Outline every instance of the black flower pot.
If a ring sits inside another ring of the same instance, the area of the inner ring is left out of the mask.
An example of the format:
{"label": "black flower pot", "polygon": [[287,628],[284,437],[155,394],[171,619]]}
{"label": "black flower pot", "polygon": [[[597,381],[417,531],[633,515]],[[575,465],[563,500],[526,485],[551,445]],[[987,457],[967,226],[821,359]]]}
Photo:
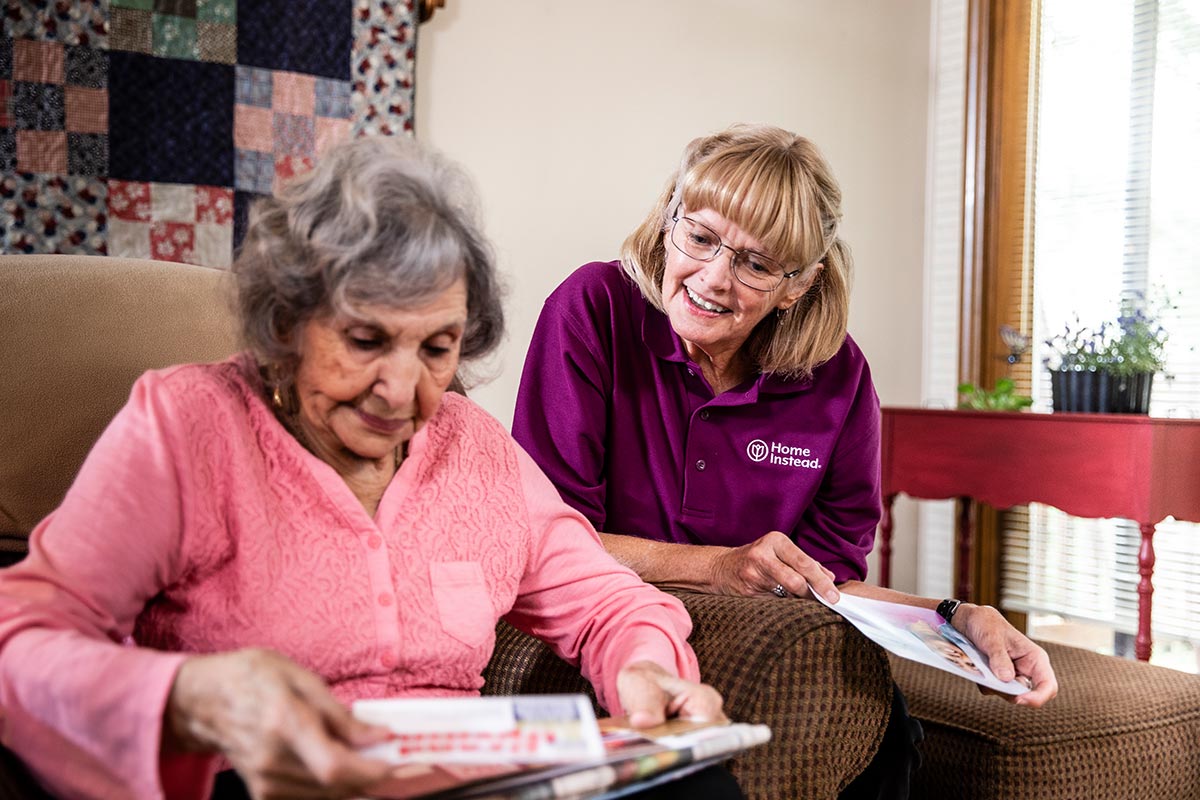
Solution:
{"label": "black flower pot", "polygon": [[1119,377],[1103,369],[1079,369],[1051,370],[1052,411],[1075,412],[1148,414],[1154,373],[1139,373]]}
{"label": "black flower pot", "polygon": [[1115,378],[1106,371],[1091,368],[1081,369],[1051,370],[1052,411],[1105,413],[1112,410],[1115,392]]}
{"label": "black flower pot", "polygon": [[1149,409],[1154,373],[1147,372],[1124,376],[1116,376],[1112,379],[1114,386],[1112,411],[1116,413],[1149,414]]}

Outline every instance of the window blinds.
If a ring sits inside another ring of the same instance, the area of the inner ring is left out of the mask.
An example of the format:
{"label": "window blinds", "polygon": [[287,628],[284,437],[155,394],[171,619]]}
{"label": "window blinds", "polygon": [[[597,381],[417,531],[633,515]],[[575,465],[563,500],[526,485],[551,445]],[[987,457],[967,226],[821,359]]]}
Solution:
{"label": "window blinds", "polygon": [[[1156,376],[1151,408],[1153,416],[1200,416],[1200,206],[1190,197],[1200,177],[1200,0],[1042,0],[1034,205],[1034,365],[1032,387],[1036,410],[1050,410],[1050,387],[1042,362],[1048,354],[1044,340],[1078,317],[1085,323],[1115,318],[1119,299],[1136,292],[1154,296],[1162,286],[1178,297],[1177,307],[1162,318],[1169,333],[1167,374]],[[1002,606],[1011,610],[1049,612],[1105,622],[1115,619],[1118,632],[1136,631],[1138,527],[1123,520],[1080,520],[1037,505],[1006,515]],[[1169,521],[1157,527],[1154,610],[1154,633],[1194,638],[1200,626],[1200,526]]]}

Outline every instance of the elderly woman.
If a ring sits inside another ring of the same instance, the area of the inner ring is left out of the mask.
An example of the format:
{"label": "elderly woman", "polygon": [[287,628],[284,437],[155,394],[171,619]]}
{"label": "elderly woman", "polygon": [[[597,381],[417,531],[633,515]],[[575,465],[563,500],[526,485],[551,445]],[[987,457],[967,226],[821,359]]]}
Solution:
{"label": "elderly woman", "polygon": [[560,656],[581,664],[604,705],[644,726],[674,714],[720,718],[720,697],[698,681],[696,660],[686,642],[691,623],[680,604],[608,558],[585,518],[569,507],[502,427],[464,397],[446,392],[461,364],[488,353],[501,337],[502,318],[493,265],[472,217],[456,198],[463,182],[450,166],[402,141],[364,138],[330,150],[313,171],[255,207],[236,267],[238,305],[248,351],[219,364],[187,365],[146,373],[94,448],[64,501],[33,533],[29,558],[0,575],[0,696],[5,740],[54,794],[93,797],[206,797],[220,765],[233,765],[254,797],[346,796],[380,780],[389,768],[356,752],[388,734],[351,718],[344,703],[356,698],[478,694],[499,617],[546,641]]}
{"label": "elderly woman", "polygon": [[[620,262],[585,264],[546,300],[526,360],[515,412],[513,434],[554,482],[563,498],[595,524],[608,551],[652,583],[722,594],[804,596],[810,588],[836,602],[839,590],[934,609],[939,603],[862,584],[880,513],[880,411],[866,358],[847,332],[851,257],[839,235],[841,193],[829,167],[810,141],[772,126],[739,126],[692,142],[644,223],[626,240]],[[1017,702],[1041,706],[1057,692],[1047,655],[991,608],[963,603],[946,616],[978,645],[999,678],[1028,677],[1034,688]]]}

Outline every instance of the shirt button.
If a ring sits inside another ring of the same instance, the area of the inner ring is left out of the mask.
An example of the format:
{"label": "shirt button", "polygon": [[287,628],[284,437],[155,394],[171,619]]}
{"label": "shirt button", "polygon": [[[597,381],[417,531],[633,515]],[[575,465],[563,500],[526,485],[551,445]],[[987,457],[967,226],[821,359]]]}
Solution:
{"label": "shirt button", "polygon": [[703,472],[706,468],[706,462],[703,460],[698,460],[696,463],[696,469]]}
{"label": "shirt button", "polygon": [[381,537],[373,533],[367,540],[367,546],[371,549],[379,549],[382,543]]}
{"label": "shirt button", "polygon": [[710,412],[706,409],[700,412],[700,416],[701,420],[707,421],[710,417]]}
{"label": "shirt button", "polygon": [[379,662],[385,667],[392,667],[395,663],[395,656],[390,652],[384,652],[380,657]]}
{"label": "shirt button", "polygon": [[390,606],[393,602],[393,597],[390,593],[379,593],[378,600],[379,604],[384,607]]}

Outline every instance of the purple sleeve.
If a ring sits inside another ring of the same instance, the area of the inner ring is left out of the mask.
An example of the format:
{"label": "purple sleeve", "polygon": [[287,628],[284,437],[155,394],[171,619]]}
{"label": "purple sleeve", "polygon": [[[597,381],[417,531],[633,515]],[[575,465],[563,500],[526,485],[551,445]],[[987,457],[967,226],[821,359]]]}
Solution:
{"label": "purple sleeve", "polygon": [[[864,362],[861,378],[821,486],[801,520],[797,538],[803,539],[806,552],[834,572],[836,582],[866,579],[867,556],[872,548],[881,513],[880,493],[881,489],[880,453],[881,419],[879,401]],[[821,546],[826,542],[830,544],[827,550]]]}
{"label": "purple sleeve", "polygon": [[589,304],[592,316],[604,314],[577,292],[570,279],[546,301],[538,321],[526,358],[517,398],[512,431],[514,437],[557,488],[562,499],[585,516],[597,530],[603,530],[606,520],[606,484],[604,472],[608,416],[607,398],[611,390],[611,370],[601,332],[608,329],[609,320],[589,319]]}

